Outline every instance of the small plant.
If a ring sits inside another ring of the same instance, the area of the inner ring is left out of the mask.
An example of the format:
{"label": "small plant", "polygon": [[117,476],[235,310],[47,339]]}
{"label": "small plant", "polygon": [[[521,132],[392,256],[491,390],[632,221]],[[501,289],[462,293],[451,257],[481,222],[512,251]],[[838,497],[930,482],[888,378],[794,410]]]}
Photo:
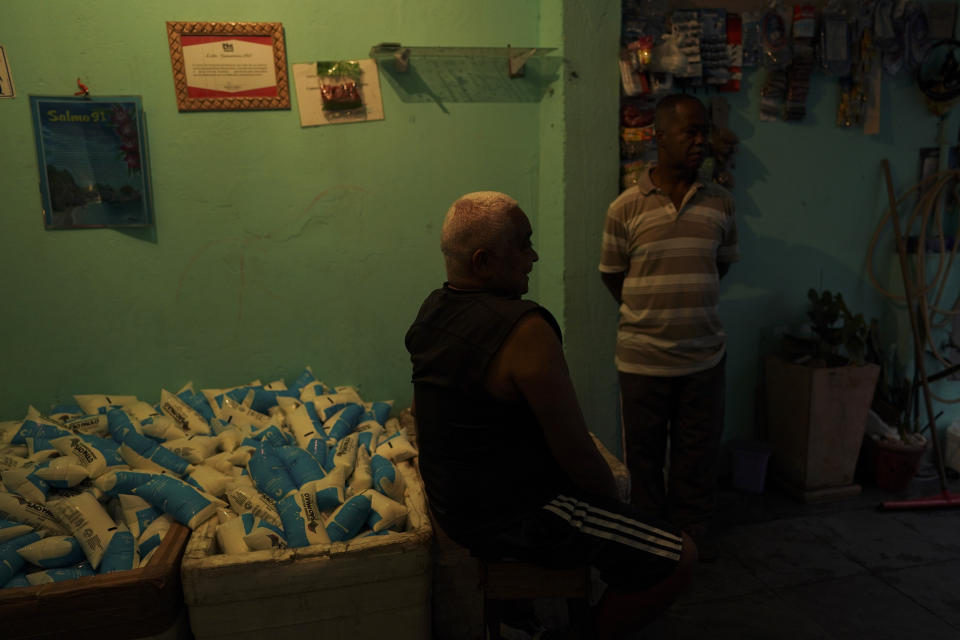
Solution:
{"label": "small plant", "polygon": [[861,365],[867,362],[881,363],[881,358],[877,338],[878,333],[876,319],[868,324],[862,313],[852,314],[841,295],[828,291],[818,292],[811,288],[808,293],[809,306],[807,312],[810,334],[805,336],[785,334],[782,342],[784,354],[791,361],[817,367],[850,365]]}
{"label": "small plant", "polygon": [[860,365],[864,364],[870,344],[875,338],[875,319],[868,325],[862,313],[852,314],[848,308],[841,294],[834,295],[829,291],[824,291],[818,294],[813,288],[807,292],[810,303],[807,314],[811,322],[811,328],[819,338],[818,356],[829,364],[845,357],[849,363]]}

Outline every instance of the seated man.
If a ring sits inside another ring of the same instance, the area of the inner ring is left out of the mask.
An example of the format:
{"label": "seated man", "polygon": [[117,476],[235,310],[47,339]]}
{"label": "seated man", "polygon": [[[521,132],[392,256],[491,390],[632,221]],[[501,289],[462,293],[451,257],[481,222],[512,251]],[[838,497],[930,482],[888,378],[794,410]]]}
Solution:
{"label": "seated man", "polygon": [[405,339],[412,361],[421,472],[432,512],[445,533],[483,559],[514,558],[553,567],[593,564],[609,586],[595,613],[598,638],[643,626],[669,605],[688,581],[696,552],[692,542],[674,526],[640,514],[618,500],[614,477],[589,435],[565,362],[558,323],[546,309],[520,298],[528,289],[528,276],[538,256],[532,247],[530,222],[515,200],[497,191],[463,195],[448,210],[442,229],[441,250],[445,259],[448,282],[427,297]]}

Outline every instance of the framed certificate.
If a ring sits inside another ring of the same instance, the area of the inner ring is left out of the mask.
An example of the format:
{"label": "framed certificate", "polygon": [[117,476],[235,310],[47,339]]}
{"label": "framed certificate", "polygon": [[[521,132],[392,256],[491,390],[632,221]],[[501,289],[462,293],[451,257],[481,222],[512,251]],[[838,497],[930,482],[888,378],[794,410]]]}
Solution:
{"label": "framed certificate", "polygon": [[289,86],[282,23],[194,22],[166,22],[168,39],[179,111],[290,109]]}
{"label": "framed certificate", "polygon": [[15,90],[13,85],[12,76],[9,67],[5,50],[3,46],[0,46],[0,98],[11,98],[15,97]]}
{"label": "framed certificate", "polygon": [[46,229],[70,229],[147,226],[152,223],[143,112],[140,97],[132,96],[86,98],[29,96],[37,149],[44,222]]}

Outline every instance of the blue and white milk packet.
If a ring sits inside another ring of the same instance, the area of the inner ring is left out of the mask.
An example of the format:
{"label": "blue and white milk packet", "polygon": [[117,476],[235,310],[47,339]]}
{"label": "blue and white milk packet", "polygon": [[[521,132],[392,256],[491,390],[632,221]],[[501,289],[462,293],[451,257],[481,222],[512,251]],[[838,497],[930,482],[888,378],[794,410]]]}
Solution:
{"label": "blue and white milk packet", "polygon": [[331,541],[336,542],[349,540],[356,536],[367,521],[371,508],[371,501],[368,496],[361,494],[350,498],[342,505],[333,512],[327,521],[326,531]]}
{"label": "blue and white milk packet", "polygon": [[196,488],[181,480],[170,476],[159,475],[132,490],[133,494],[141,497],[161,511],[170,515],[178,522],[192,530],[216,514],[217,503]]}
{"label": "blue and white milk packet", "polygon": [[281,459],[289,472],[294,482],[295,486],[300,487],[306,483],[322,479],[326,475],[319,463],[310,453],[296,446],[289,445],[274,449],[275,454]]}
{"label": "blue and white milk packet", "polygon": [[51,536],[26,545],[16,551],[28,562],[44,569],[64,567],[75,565],[83,561],[86,557],[77,539],[72,536]]}
{"label": "blue and white milk packet", "polygon": [[253,453],[248,464],[248,468],[255,484],[260,491],[277,501],[298,488],[282,460],[276,454],[272,446],[262,443]]}
{"label": "blue and white milk packet", "polygon": [[32,532],[18,537],[8,541],[0,545],[0,584],[5,584],[26,564],[26,560],[17,551],[22,547],[42,539],[42,534],[36,532]]}
{"label": "blue and white milk packet", "polygon": [[98,572],[100,574],[104,574],[137,568],[139,561],[139,556],[135,539],[132,533],[124,528],[116,532],[104,553]]}
{"label": "blue and white milk packet", "polygon": [[31,586],[37,586],[50,583],[67,581],[95,575],[95,572],[89,563],[83,563],[76,566],[70,567],[51,569],[27,574],[26,577]]}
{"label": "blue and white milk packet", "polygon": [[117,529],[116,524],[95,497],[88,493],[81,493],[73,497],[51,500],[49,504],[50,510],[69,528],[71,533],[79,542],[88,560],[94,569],[99,566],[103,553]]}
{"label": "blue and white milk packet", "polygon": [[399,502],[403,502],[403,495],[405,487],[403,479],[395,465],[389,460],[379,455],[374,455],[371,459],[371,470],[373,478],[373,487],[388,497]]}
{"label": "blue and white milk packet", "polygon": [[317,544],[325,544],[330,542],[318,507],[313,493],[309,491],[297,491],[286,496],[277,503],[278,511],[283,522],[283,530],[289,547],[302,547]]}

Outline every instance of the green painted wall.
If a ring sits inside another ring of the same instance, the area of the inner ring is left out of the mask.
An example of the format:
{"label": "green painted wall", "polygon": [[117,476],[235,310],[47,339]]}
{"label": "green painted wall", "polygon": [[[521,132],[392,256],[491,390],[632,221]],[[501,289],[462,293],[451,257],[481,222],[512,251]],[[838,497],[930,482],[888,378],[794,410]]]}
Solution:
{"label": "green painted wall", "polygon": [[[539,44],[539,4],[504,0],[464,4],[437,0],[328,3],[225,1],[146,3],[9,0],[0,5],[0,39],[10,60],[18,97],[0,101],[0,182],[4,190],[0,259],[3,276],[1,419],[21,418],[30,402],[42,408],[76,393],[128,393],[157,401],[161,387],[176,388],[191,379],[201,386],[228,386],[255,378],[293,377],[308,363],[328,383],[358,385],[365,397],[410,402],[409,365],[402,338],[426,292],[445,279],[438,247],[440,222],[449,203],[466,191],[497,188],[517,197],[538,225],[539,102],[404,102],[382,75],[385,121],[300,129],[295,94],[291,111],[186,113],[177,111],[164,21],[282,21],[289,63],[366,57],[372,44],[390,40],[412,45],[498,46]],[[141,94],[148,120],[156,223],[155,231],[82,230],[49,232],[42,227],[28,95],[72,95],[78,76],[99,96]],[[558,258],[545,250],[544,264]]]}
{"label": "green painted wall", "polygon": [[[564,327],[567,355],[589,426],[614,450],[618,450],[616,377],[611,360],[617,312],[596,274],[602,218],[616,192],[619,6],[615,0],[463,3],[387,0],[352,5],[173,0],[160,8],[106,0],[93,4],[9,0],[0,5],[0,43],[7,48],[19,97],[0,101],[0,183],[4,191],[0,259],[3,278],[0,419],[20,418],[30,402],[42,407],[81,392],[133,393],[150,400],[190,379],[204,387],[294,375],[307,363],[330,383],[359,385],[366,397],[409,402],[409,365],[401,339],[425,292],[444,279],[438,244],[439,226],[448,203],[467,190],[500,189],[516,197],[531,217],[541,258],[529,294],[553,310]],[[881,132],[871,138],[833,126],[836,87],[817,75],[809,97],[810,118],[802,125],[758,122],[760,73],[747,73],[741,93],[730,95],[732,127],[742,139],[735,174],[743,258],[724,281],[721,311],[730,339],[727,437],[755,435],[755,393],[762,379],[761,361],[776,327],[802,321],[807,288],[839,289],[855,309],[880,317],[890,340],[904,342],[905,318],[871,289],[864,270],[867,247],[886,200],[878,162],[890,157],[898,192],[917,180],[917,148],[936,145],[936,118],[928,114],[911,82],[904,77],[883,83]],[[538,101],[506,99],[497,89],[468,103],[445,100],[428,86],[418,96],[381,73],[386,119],[381,122],[300,129],[295,95],[291,112],[177,113],[164,24],[166,20],[280,21],[285,25],[288,63],[366,56],[372,44],[390,40],[412,45],[502,46],[531,44],[558,48],[562,68],[534,67],[525,83],[546,94]],[[147,112],[157,222],[155,231],[43,231],[27,94],[70,95],[79,76],[98,95],[142,95]],[[880,275],[896,287],[889,236],[880,245],[888,260]],[[948,140],[955,141],[960,118],[955,111],[946,121]]]}
{"label": "green painted wall", "polygon": [[[722,287],[721,314],[729,336],[727,437],[755,435],[754,395],[762,381],[762,357],[774,347],[773,336],[779,327],[805,321],[806,293],[810,287],[841,292],[851,309],[879,319],[886,344],[899,343],[901,358],[909,361],[913,353],[907,317],[870,285],[865,263],[873,234],[887,206],[887,193],[880,166],[883,158],[890,160],[896,193],[903,193],[918,180],[918,148],[937,146],[937,117],[928,112],[913,81],[904,74],[884,79],[881,96],[881,128],[874,137],[833,125],[838,97],[836,82],[817,74],[808,98],[809,118],[803,124],[767,123],[758,121],[760,73],[750,73],[743,91],[731,97],[731,126],[743,141],[737,157],[735,194],[741,243],[742,262],[733,266]],[[900,292],[900,272],[896,262],[890,225],[876,246],[876,274],[883,287]],[[960,116],[954,109],[945,122],[950,144],[956,144]],[[956,395],[955,383],[939,383],[940,393]],[[951,306],[958,292],[955,288],[943,301]],[[947,407],[947,415],[939,424],[945,426],[954,410]]]}
{"label": "green painted wall", "polygon": [[616,64],[619,49],[620,3],[615,0],[567,2],[564,19],[565,37],[564,111],[566,116],[563,183],[565,209],[563,223],[565,260],[564,264],[566,347],[569,364],[588,425],[612,450],[619,451],[618,387],[613,358],[617,317],[617,307],[600,281],[598,271],[600,240],[606,206],[618,195],[618,135],[619,74]]}

